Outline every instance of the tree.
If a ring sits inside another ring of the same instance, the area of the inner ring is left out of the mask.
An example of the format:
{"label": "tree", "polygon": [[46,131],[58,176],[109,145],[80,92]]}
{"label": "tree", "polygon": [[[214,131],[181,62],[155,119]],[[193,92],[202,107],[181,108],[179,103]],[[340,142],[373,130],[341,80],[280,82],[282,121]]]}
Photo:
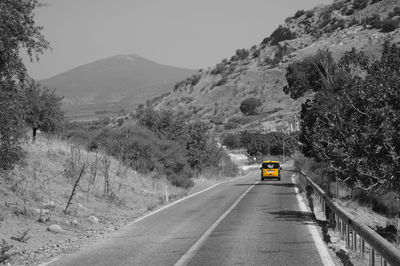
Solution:
{"label": "tree", "polygon": [[0,167],[4,169],[10,169],[18,160],[22,154],[19,142],[23,132],[23,122],[24,114],[22,88],[17,82],[23,82],[27,77],[26,69],[23,63],[20,54],[20,49],[24,48],[30,57],[38,59],[38,54],[41,54],[45,49],[49,47],[48,43],[40,32],[42,28],[35,25],[33,11],[40,6],[38,0],[8,0],[0,2],[0,117],[1,121],[0,126]]}
{"label": "tree", "polygon": [[400,47],[385,42],[381,59],[371,63],[367,60],[363,54],[354,50],[346,53],[340,60],[337,68],[333,70],[331,83],[324,81],[312,100],[307,101],[302,107],[301,114],[301,131],[300,140],[303,144],[303,152],[307,155],[327,164],[327,170],[330,177],[345,181],[349,185],[356,188],[375,192],[400,191],[400,182],[399,178],[400,166],[400,139],[398,133],[400,129],[400,60]]}
{"label": "tree", "polygon": [[35,142],[36,134],[37,130],[40,130],[44,132],[54,132],[61,124],[63,120],[63,113],[61,110],[61,103],[62,97],[57,96],[54,91],[44,87],[41,87],[41,85],[33,80],[29,80],[24,91],[25,95],[25,107],[26,112],[25,121],[32,129],[32,138]]}
{"label": "tree", "polygon": [[203,164],[205,160],[208,155],[206,151],[207,151],[208,138],[209,124],[200,121],[196,121],[189,124],[187,130],[186,137],[186,141],[187,159],[190,166],[194,169],[201,170]]}
{"label": "tree", "polygon": [[261,106],[261,101],[255,98],[248,98],[244,100],[241,103],[239,108],[242,113],[246,115],[253,115],[257,114],[256,109]]}

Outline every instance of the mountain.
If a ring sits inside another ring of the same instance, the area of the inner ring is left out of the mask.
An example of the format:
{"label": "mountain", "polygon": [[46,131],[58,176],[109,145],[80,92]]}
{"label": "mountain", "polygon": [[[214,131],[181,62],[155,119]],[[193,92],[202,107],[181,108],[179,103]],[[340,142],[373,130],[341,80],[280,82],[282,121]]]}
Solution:
{"label": "mountain", "polygon": [[178,81],[187,77],[194,73],[193,70],[164,65],[162,65],[136,55],[119,55],[108,58],[99,60],[85,65],[79,66],[68,71],[47,79],[40,81],[41,84],[50,88],[55,88],[58,95],[64,96],[64,104],[70,105],[118,103],[134,106],[155,96],[171,90],[174,84]]}
{"label": "mountain", "polygon": [[[353,47],[364,52],[373,59],[379,57],[384,40],[388,40],[398,44],[400,40],[399,20],[400,16],[400,0],[336,0],[331,5],[319,6],[307,11],[301,10],[297,11],[294,16],[288,18],[268,37],[259,44],[247,49],[238,49],[230,59],[225,59],[214,67],[197,73],[191,77],[178,83],[172,92],[148,101],[148,105],[155,109],[168,109],[178,112],[182,112],[191,117],[210,121],[216,124],[224,124],[225,129],[230,128],[258,130],[272,129],[296,119],[302,103],[313,95],[297,100],[293,100],[283,92],[283,88],[286,84],[286,69],[289,64],[315,54],[320,49],[329,49],[336,60]],[[239,109],[240,103],[245,99],[251,97],[258,98],[262,103],[258,115],[250,116],[244,116]]]}

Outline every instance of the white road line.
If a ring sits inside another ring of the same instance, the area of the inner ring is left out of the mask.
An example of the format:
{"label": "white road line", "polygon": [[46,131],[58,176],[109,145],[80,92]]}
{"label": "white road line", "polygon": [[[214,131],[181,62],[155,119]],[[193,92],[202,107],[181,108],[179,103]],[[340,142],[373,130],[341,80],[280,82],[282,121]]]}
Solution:
{"label": "white road line", "polygon": [[187,199],[188,199],[197,195],[205,192],[221,184],[236,181],[239,179],[247,177],[247,175],[239,177],[229,180],[220,182],[216,184],[212,185],[212,186],[200,191],[188,196],[175,201],[158,209],[143,216],[127,224],[126,226],[128,226],[136,223],[163,210],[172,206]]}
{"label": "white road line", "polygon": [[[240,179],[248,177],[247,174],[246,175],[235,178],[217,183],[205,189],[188,196],[175,201],[158,209],[143,216],[127,224],[122,228],[124,228],[136,223],[147,218],[148,217],[153,215],[159,212],[176,204],[190,198],[202,193],[203,193],[219,185],[224,183],[228,183],[239,180]],[[53,259],[52,260],[38,265],[39,266],[46,266],[60,259],[62,257],[58,257]]]}
{"label": "white road line", "polygon": [[[335,265],[324,242],[323,242],[321,237],[315,225],[310,224],[306,224],[314,241],[316,247],[322,260],[324,265],[327,266],[335,266]],[[299,188],[295,187],[296,196],[299,204],[300,210],[304,212],[309,212],[309,210],[307,207],[303,198],[299,192]],[[294,175],[292,175],[292,181],[295,185]]]}
{"label": "white road line", "polygon": [[175,265],[176,266],[182,266],[187,265],[188,262],[195,256],[202,246],[207,239],[215,229],[222,221],[237,205],[242,199],[254,186],[260,182],[261,181],[258,181],[255,183],[244,192],[231,206],[217,221],[212,224],[209,228],[195,243],[179,260]]}

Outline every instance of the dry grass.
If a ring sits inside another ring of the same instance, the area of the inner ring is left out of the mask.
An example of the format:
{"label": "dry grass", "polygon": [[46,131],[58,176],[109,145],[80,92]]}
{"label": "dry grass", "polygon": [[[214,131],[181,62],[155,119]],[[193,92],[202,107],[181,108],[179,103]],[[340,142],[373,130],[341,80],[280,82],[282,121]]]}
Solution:
{"label": "dry grass", "polygon": [[[38,259],[52,255],[52,251],[48,250],[51,242],[64,243],[64,250],[75,249],[77,245],[68,242],[70,238],[81,239],[77,242],[87,239],[86,232],[103,232],[122,226],[133,219],[166,202],[166,191],[170,200],[181,197],[188,193],[182,189],[172,186],[166,179],[157,177],[153,174],[143,175],[122,164],[116,159],[104,153],[89,152],[59,139],[39,136],[35,143],[28,142],[23,145],[27,157],[8,174],[0,173],[0,240],[11,241],[12,245],[19,250],[23,250],[22,256],[13,256],[13,265],[34,265]],[[64,212],[80,170],[85,166],[85,170],[76,189],[67,213]],[[32,228],[32,239],[26,243],[14,239],[28,228]],[[58,224],[65,230],[65,234],[56,235],[46,230],[49,224]],[[108,194],[104,190],[106,174],[109,178]],[[89,216],[95,216],[99,219],[99,223],[90,223]],[[106,169],[103,161],[110,163]],[[87,237],[95,237],[95,233]],[[56,252],[62,252],[59,248]]]}

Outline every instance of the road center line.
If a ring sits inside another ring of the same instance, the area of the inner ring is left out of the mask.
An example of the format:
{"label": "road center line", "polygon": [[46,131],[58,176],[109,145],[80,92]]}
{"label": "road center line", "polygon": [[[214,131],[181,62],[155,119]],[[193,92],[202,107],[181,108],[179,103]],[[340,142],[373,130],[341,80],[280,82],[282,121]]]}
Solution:
{"label": "road center line", "polygon": [[197,195],[201,194],[213,188],[222,184],[227,183],[233,182],[239,180],[243,178],[247,178],[248,177],[246,174],[245,176],[241,176],[233,179],[220,182],[213,185],[200,191],[182,198],[164,206],[141,217],[127,224],[125,227],[129,226],[145,219],[153,215],[177,204],[183,201],[193,197]]}
{"label": "road center line", "polygon": [[260,182],[261,181],[258,181],[252,185],[238,198],[222,216],[208,228],[208,229],[195,243],[179,260],[175,265],[176,266],[182,266],[187,265],[187,264],[197,253],[211,234],[215,229],[224,219],[237,205],[242,199],[254,186]]}
{"label": "road center line", "polygon": [[[311,235],[313,239],[322,261],[324,266],[333,266],[335,265],[324,242],[323,242],[321,237],[317,230],[315,225],[309,224],[307,224],[307,226]],[[309,212],[309,210],[306,205],[303,198],[299,192],[299,188],[295,187],[296,196],[297,198],[300,210],[304,212]],[[292,181],[295,185],[294,175],[292,175]]]}

